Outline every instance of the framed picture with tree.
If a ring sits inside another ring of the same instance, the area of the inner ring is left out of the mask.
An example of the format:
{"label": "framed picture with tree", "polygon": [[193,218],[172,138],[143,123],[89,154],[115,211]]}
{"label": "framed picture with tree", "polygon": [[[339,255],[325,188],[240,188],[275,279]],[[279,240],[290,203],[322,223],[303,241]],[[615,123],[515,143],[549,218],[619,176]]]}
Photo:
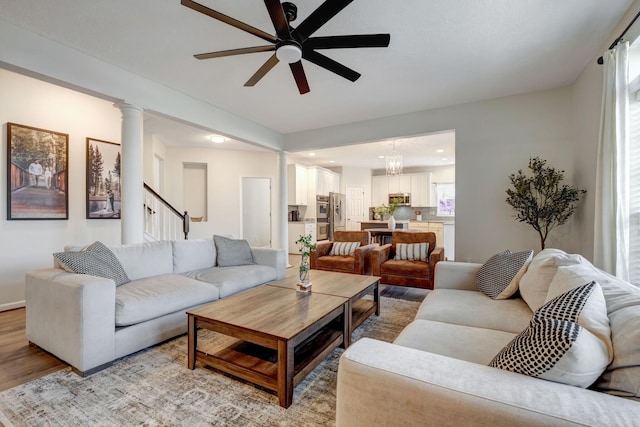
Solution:
{"label": "framed picture with tree", "polygon": [[91,219],[120,219],[121,187],[120,173],[121,169],[121,144],[86,137],[87,146],[86,197],[86,218]]}
{"label": "framed picture with tree", "polygon": [[68,219],[68,150],[69,138],[68,134],[12,123],[7,123],[7,181],[8,185],[7,194],[7,220],[19,220]]}

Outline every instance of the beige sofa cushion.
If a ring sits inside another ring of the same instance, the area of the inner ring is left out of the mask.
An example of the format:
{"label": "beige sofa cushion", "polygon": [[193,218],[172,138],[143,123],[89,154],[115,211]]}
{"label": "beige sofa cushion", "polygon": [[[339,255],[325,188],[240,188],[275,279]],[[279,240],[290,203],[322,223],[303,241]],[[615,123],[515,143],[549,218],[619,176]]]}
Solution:
{"label": "beige sofa cushion", "polygon": [[189,240],[177,240],[172,242],[173,248],[173,273],[180,273],[214,267],[216,263],[216,248],[213,239],[193,239]]}
{"label": "beige sofa cushion", "polygon": [[515,298],[503,300],[493,300],[483,293],[478,291],[451,289],[436,289],[429,293],[419,308],[415,318],[495,330],[514,333],[518,333],[525,329],[528,325],[533,313],[525,302],[519,298]]}
{"label": "beige sofa cushion", "polygon": [[219,299],[219,291],[216,286],[176,274],[166,274],[133,281],[116,288],[116,295],[115,320],[116,326],[128,326],[156,318],[201,304]]}
{"label": "beige sofa cushion", "polygon": [[150,277],[162,274],[166,274],[173,273],[173,262],[172,245],[171,241],[157,241],[144,243],[115,246],[109,247],[119,260],[123,267],[129,279],[133,281],[138,279]]}
{"label": "beige sofa cushion", "polygon": [[559,249],[547,248],[542,251],[535,256],[530,263],[526,272],[522,277],[519,284],[520,295],[524,301],[528,304],[531,310],[534,311],[541,307],[544,303],[548,292],[549,286],[559,266],[566,265],[580,264],[584,258],[579,255],[568,254]]}
{"label": "beige sofa cushion", "polygon": [[501,349],[517,335],[513,333],[433,321],[420,319],[416,319],[405,328],[395,340],[394,343],[399,345],[471,362],[487,365]]}
{"label": "beige sofa cushion", "polygon": [[236,293],[276,280],[277,272],[275,268],[257,264],[232,267],[217,267],[184,273],[188,277],[215,285],[219,290],[220,294],[220,298],[225,298]]}

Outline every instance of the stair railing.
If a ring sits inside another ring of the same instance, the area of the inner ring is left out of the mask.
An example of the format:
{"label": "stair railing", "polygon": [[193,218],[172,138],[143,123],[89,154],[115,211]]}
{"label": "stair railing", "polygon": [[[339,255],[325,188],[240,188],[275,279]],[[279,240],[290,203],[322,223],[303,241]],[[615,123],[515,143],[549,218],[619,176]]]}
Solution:
{"label": "stair railing", "polygon": [[154,190],[148,184],[144,183],[144,226],[146,234],[156,240],[173,240],[188,239],[190,219],[187,211],[182,214]]}

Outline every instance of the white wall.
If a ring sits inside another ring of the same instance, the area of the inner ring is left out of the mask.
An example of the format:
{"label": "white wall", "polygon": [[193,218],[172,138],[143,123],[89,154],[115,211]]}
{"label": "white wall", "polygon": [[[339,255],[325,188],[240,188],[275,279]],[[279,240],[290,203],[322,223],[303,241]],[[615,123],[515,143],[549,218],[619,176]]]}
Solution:
{"label": "white wall", "polygon": [[[332,146],[435,132],[452,129],[456,131],[456,259],[482,262],[498,251],[508,248],[514,250],[530,248],[539,250],[538,234],[529,226],[517,222],[512,216],[513,212],[505,201],[509,175],[521,168],[526,169],[530,155],[549,160],[549,165],[565,170],[569,181],[573,175],[573,145],[571,119],[571,87],[551,90],[390,117],[287,135],[285,139],[285,148],[294,147],[298,150],[327,147],[330,140]],[[580,252],[580,233],[574,233],[575,224],[566,224],[549,237],[546,245],[559,247],[571,252]]]}
{"label": "white wall", "polygon": [[242,236],[241,205],[241,191],[242,177],[263,177],[271,179],[272,197],[272,247],[279,247],[278,236],[278,218],[280,214],[278,191],[279,187],[277,153],[223,150],[213,149],[164,147],[166,151],[165,163],[166,175],[165,183],[166,199],[180,211],[185,210],[183,192],[184,185],[183,163],[207,163],[208,208],[208,221],[198,223],[192,222],[190,226],[190,238],[211,238],[212,234],[229,235],[237,239]]}
{"label": "white wall", "polygon": [[[84,244],[100,240],[108,244],[120,243],[120,220],[86,219],[86,141],[86,137],[115,142],[120,142],[120,111],[109,102],[11,72],[0,68],[0,122],[2,126],[2,141],[0,171],[0,179],[3,196],[0,200],[0,209],[2,216],[0,223],[0,311],[23,305],[25,272],[33,269],[50,267],[52,263],[52,253],[63,250],[66,244]],[[7,138],[7,121],[69,134],[69,220],[7,220],[6,192],[7,186],[6,166]]]}

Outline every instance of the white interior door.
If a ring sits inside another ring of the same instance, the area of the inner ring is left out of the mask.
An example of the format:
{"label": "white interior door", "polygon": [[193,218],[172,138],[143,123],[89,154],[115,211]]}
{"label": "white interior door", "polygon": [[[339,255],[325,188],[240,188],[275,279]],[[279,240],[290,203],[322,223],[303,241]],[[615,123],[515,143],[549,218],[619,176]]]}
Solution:
{"label": "white interior door", "polygon": [[243,238],[247,240],[252,247],[271,247],[271,185],[270,178],[256,178],[242,177],[242,230]]}
{"label": "white interior door", "polygon": [[359,222],[364,221],[365,217],[364,191],[364,187],[360,186],[346,186],[347,212],[346,230],[360,230],[361,228]]}

